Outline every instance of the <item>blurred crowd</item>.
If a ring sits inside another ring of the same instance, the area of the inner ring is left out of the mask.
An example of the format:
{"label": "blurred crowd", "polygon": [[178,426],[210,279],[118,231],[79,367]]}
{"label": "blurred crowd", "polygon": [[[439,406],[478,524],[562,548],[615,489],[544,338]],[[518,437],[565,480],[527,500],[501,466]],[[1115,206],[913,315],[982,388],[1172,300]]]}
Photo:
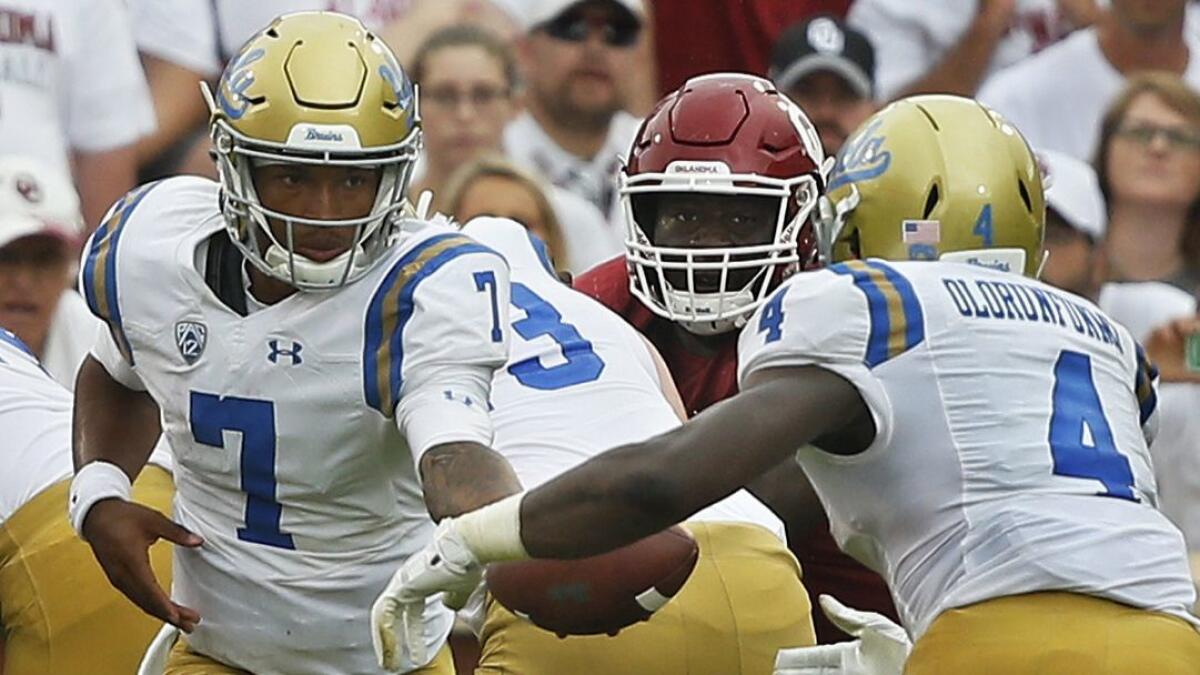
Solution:
{"label": "blurred crowd", "polygon": [[[409,198],[463,222],[484,213],[514,218],[545,239],[562,271],[577,274],[624,252],[627,233],[614,182],[620,159],[656,100],[694,74],[736,70],[766,75],[799,104],[816,125],[827,156],[834,157],[855,127],[889,101],[916,92],[974,96],[1011,120],[1040,155],[1049,188],[1046,281],[1096,300],[1149,347],[1179,338],[1179,321],[1195,316],[1200,280],[1200,3],[1177,0],[402,0],[0,0],[0,321],[33,348],[53,376],[69,388],[96,328],[72,282],[79,244],[117,198],[140,182],[181,172],[215,176],[206,129],[208,109],[199,84],[214,81],[242,43],[279,13],[327,8],[355,15],[391,45],[418,86],[425,149]],[[1193,551],[1200,551],[1200,415],[1177,414],[1154,447],[1163,510],[1182,528]],[[1200,410],[1200,388],[1187,373],[1164,372],[1163,409]]]}

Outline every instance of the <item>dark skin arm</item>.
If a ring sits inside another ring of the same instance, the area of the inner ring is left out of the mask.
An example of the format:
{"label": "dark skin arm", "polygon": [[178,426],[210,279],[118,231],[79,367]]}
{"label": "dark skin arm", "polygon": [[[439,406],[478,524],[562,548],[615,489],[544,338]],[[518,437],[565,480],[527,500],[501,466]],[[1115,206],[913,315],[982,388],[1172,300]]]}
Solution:
{"label": "dark skin arm", "polygon": [[[190,632],[201,617],[193,610],[174,603],[158,583],[149,562],[148,548],[160,538],[185,546],[198,547],[203,540],[157,511],[138,504],[117,499],[105,499],[95,504],[89,511],[83,525],[83,534],[111,584],[148,614]],[[146,464],[160,432],[158,407],[147,393],[129,389],[112,378],[100,363],[89,355],[85,359],[77,376],[74,407],[73,454],[76,471],[92,461],[105,461],[117,465],[133,480]]]}
{"label": "dark skin arm", "polygon": [[437,445],[426,452],[420,463],[426,505],[434,521],[471,511],[521,491],[522,486],[509,462],[497,452],[481,444],[472,442],[456,442]]}
{"label": "dark skin arm", "polygon": [[817,366],[766,369],[751,376],[741,393],[710,408],[682,426],[643,442],[622,446],[597,457],[528,493],[521,507],[522,539],[528,553],[537,558],[575,558],[597,554],[632,542],[682,520],[694,512],[731,494],[749,481],[791,456],[797,448],[815,441],[825,448],[847,448],[850,455],[868,446],[875,433],[871,417],[856,388],[840,376]]}

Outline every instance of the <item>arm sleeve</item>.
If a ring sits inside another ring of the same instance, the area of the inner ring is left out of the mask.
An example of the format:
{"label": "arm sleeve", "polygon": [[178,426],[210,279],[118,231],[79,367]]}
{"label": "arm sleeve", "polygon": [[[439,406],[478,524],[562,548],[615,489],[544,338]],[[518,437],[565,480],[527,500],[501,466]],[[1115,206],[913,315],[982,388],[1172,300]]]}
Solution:
{"label": "arm sleeve", "polygon": [[886,390],[873,371],[883,361],[874,361],[872,350],[881,337],[873,332],[871,303],[851,277],[822,271],[795,275],[779,288],[756,312],[743,330],[739,343],[739,387],[753,371],[781,367],[817,366],[838,374],[855,386],[872,416],[876,429],[875,447],[885,445],[890,441],[893,425],[893,409]]}
{"label": "arm sleeve", "polygon": [[117,345],[111,332],[106,325],[97,326],[95,342],[90,353],[104,368],[113,379],[129,389],[137,391],[146,391],[146,387],[136,372],[123,355]]}
{"label": "arm sleeve", "polygon": [[364,373],[366,403],[386,416],[393,417],[418,462],[425,451],[437,444],[457,441],[492,442],[488,399],[492,373],[507,361],[509,325],[508,312],[510,298],[509,271],[503,257],[463,235],[447,234],[428,238],[400,259],[377,289],[367,315]]}
{"label": "arm sleeve", "polygon": [[138,48],[141,52],[169,61],[208,78],[215,77],[219,72],[221,64],[217,53],[215,20],[212,2],[208,0],[128,0],[132,16],[134,37]]}
{"label": "arm sleeve", "polygon": [[148,87],[137,54],[131,29],[129,12],[121,0],[75,0],[78,21],[74,38],[77,42],[66,63],[65,83],[67,134],[72,148],[86,152],[101,152],[131,144],[155,129],[154,111]]}

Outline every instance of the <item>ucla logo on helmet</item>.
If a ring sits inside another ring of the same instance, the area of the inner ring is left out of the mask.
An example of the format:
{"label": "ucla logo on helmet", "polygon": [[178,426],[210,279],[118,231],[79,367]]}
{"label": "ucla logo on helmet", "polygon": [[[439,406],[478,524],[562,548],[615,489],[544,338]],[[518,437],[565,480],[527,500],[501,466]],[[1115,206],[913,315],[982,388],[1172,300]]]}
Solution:
{"label": "ucla logo on helmet", "polygon": [[181,356],[188,365],[196,363],[205,350],[207,338],[207,327],[203,323],[195,321],[178,321],[175,326],[175,340]]}
{"label": "ucla logo on helmet", "polygon": [[223,111],[230,119],[237,120],[244,116],[251,103],[245,92],[254,82],[254,72],[248,68],[267,54],[263,48],[256,48],[245,53],[228,67],[217,90],[217,102]]}
{"label": "ucla logo on helmet", "polygon": [[827,190],[833,190],[839,187],[878,177],[886,172],[890,166],[891,152],[881,149],[887,137],[876,134],[883,120],[876,120],[847,142],[838,154],[837,161],[829,181]]}

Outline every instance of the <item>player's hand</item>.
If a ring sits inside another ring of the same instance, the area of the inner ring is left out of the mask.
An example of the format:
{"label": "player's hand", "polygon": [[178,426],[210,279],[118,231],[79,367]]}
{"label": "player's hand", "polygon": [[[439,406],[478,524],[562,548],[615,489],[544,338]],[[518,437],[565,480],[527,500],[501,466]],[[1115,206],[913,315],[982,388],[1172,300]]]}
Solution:
{"label": "player's hand", "polygon": [[901,675],[911,646],[906,632],[892,621],[877,613],[854,610],[843,605],[831,596],[821,594],[819,601],[823,611],[833,624],[848,634],[859,639],[852,642],[778,650],[774,675]]}
{"label": "player's hand", "polygon": [[400,669],[402,656],[397,638],[398,622],[403,633],[404,647],[413,665],[424,665],[426,658],[422,622],[426,597],[443,592],[443,602],[455,610],[461,608],[481,581],[482,567],[455,529],[454,519],[448,517],[439,524],[433,541],[406,561],[394,575],[384,591],[376,600],[371,611],[372,639],[378,663],[385,669],[393,671]]}
{"label": "player's hand", "polygon": [[193,548],[203,544],[202,538],[179,525],[157,511],[135,503],[116,499],[104,499],[90,508],[82,527],[82,533],[111,584],[145,612],[190,633],[201,618],[196,611],[173,602],[157,581],[150,565],[148,549],[160,538],[179,545]]}
{"label": "player's hand", "polygon": [[1173,321],[1154,330],[1144,342],[1147,357],[1158,368],[1160,380],[1164,382],[1181,382],[1200,383],[1200,373],[1189,370],[1186,364],[1186,345],[1189,334],[1200,333],[1200,317],[1192,317]]}

